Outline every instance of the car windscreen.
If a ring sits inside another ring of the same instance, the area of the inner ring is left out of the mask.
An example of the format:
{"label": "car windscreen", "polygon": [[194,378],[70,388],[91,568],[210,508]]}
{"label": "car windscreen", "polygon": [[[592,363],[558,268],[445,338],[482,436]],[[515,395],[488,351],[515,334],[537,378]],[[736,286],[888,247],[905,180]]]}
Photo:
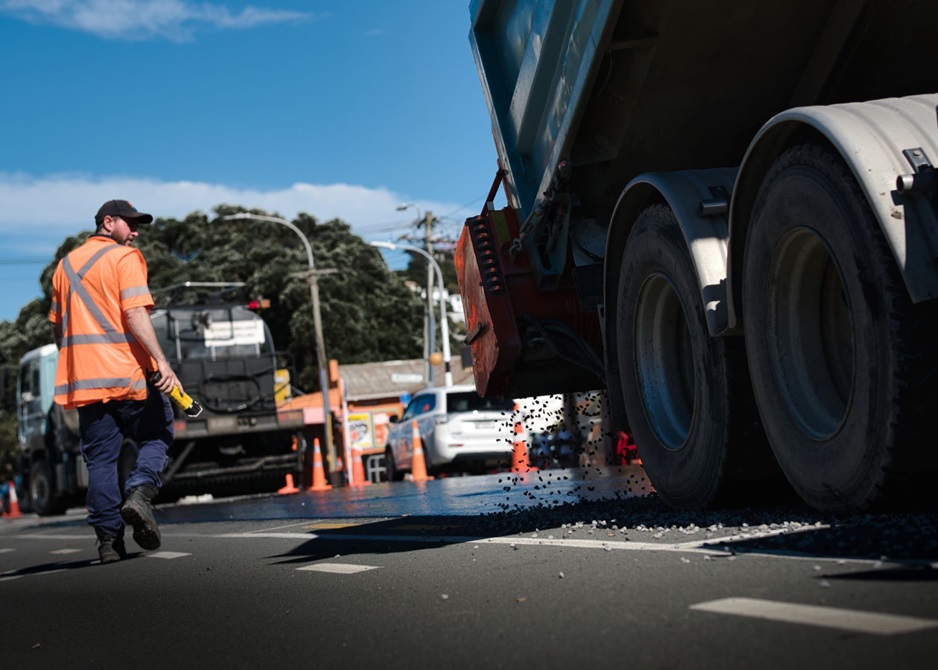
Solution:
{"label": "car windscreen", "polygon": [[511,411],[515,408],[513,400],[493,397],[489,398],[480,397],[477,393],[471,391],[465,392],[451,393],[447,394],[447,413],[477,411]]}

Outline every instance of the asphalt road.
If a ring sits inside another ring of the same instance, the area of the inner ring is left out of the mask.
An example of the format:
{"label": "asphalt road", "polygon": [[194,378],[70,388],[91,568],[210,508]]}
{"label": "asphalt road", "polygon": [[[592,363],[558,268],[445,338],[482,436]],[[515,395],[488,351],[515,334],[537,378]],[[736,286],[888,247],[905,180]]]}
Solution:
{"label": "asphalt road", "polygon": [[135,550],[127,561],[101,567],[81,510],[56,518],[25,517],[0,522],[0,647],[4,668],[416,668],[785,668],[934,668],[938,651],[938,511],[926,509],[834,519],[785,501],[750,508],[697,513],[674,513],[650,495],[639,467],[620,471],[548,471],[517,478],[500,475],[398,483],[160,507],[164,546],[154,553]]}

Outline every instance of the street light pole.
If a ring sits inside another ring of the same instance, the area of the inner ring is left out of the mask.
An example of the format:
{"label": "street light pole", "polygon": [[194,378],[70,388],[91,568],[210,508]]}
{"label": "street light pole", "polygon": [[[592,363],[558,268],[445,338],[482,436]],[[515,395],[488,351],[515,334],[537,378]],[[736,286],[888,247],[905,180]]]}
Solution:
{"label": "street light pole", "polygon": [[[433,299],[432,295],[433,285],[433,270],[429,265],[427,271],[426,288],[427,292],[425,308],[426,314],[424,329],[424,337],[425,349],[424,353],[425,369],[424,374],[427,386],[431,386],[433,382],[433,369],[429,362],[429,355],[435,348],[435,325],[433,315]],[[397,211],[404,211],[410,208],[416,209],[418,216],[418,225],[421,221],[425,225],[424,232],[425,250],[432,255],[432,212],[423,213],[415,203],[404,203],[397,206]]]}
{"label": "street light pole", "polygon": [[453,382],[447,311],[442,271],[438,263],[433,256],[421,248],[403,244],[378,241],[372,241],[370,246],[391,250],[400,249],[417,253],[425,257],[435,271],[440,289],[440,296],[439,303],[441,322],[441,332],[444,367],[444,381],[446,386],[452,386]]}
{"label": "street light pole", "polygon": [[314,326],[315,347],[322,391],[326,455],[330,472],[335,470],[336,464],[336,454],[332,438],[328,378],[328,360],[326,355],[322,327],[317,275],[311,246],[307,237],[297,226],[283,218],[246,213],[242,212],[221,217],[222,220],[258,220],[276,223],[286,226],[299,236],[303,243],[306,251],[308,264],[308,281],[310,288]]}

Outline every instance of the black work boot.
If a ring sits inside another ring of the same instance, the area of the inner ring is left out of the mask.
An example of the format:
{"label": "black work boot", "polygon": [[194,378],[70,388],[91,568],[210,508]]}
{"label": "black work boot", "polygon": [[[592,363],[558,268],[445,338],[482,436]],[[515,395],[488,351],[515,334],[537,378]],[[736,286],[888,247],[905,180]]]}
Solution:
{"label": "black work boot", "polygon": [[133,539],[143,550],[155,550],[161,546],[161,534],[153,514],[152,499],[158,492],[155,487],[148,485],[142,485],[131,490],[121,509],[121,516],[125,522],[133,527]]}
{"label": "black work boot", "polygon": [[100,531],[96,530],[97,542],[97,547],[101,564],[105,564],[119,561],[127,557],[126,549],[123,538],[112,536]]}

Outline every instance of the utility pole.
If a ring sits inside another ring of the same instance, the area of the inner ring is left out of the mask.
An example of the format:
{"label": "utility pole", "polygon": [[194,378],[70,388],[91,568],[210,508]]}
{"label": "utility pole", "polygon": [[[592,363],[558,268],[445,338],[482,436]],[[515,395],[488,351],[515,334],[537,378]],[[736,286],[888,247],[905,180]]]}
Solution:
{"label": "utility pole", "polygon": [[[425,355],[426,377],[430,386],[434,385],[434,376],[433,367],[429,360],[431,355],[435,350],[435,321],[433,315],[433,290],[434,270],[431,263],[427,263],[427,285],[426,308],[427,314],[426,325],[427,331],[425,339],[426,347]],[[434,218],[432,212],[426,210],[423,221],[425,248],[431,259],[433,254],[432,239],[432,231]]]}
{"label": "utility pole", "polygon": [[[310,267],[307,273],[311,297],[311,303],[314,320],[314,333],[316,349],[317,363],[320,374],[320,383],[323,397],[324,421],[324,433],[327,465],[330,473],[335,472],[337,463],[337,455],[332,433],[330,401],[329,400],[329,364],[325,349],[321,317],[318,279],[319,275],[335,273],[337,269],[320,270]],[[351,465],[343,454],[345,473],[351,473]]]}
{"label": "utility pole", "polygon": [[[417,209],[418,215],[415,227],[424,226],[424,248],[430,261],[427,268],[426,295],[424,330],[424,379],[427,386],[434,386],[433,366],[430,361],[431,354],[435,352],[435,342],[436,328],[433,310],[433,295],[434,269],[431,262],[436,262],[432,255],[433,249],[433,226],[435,219],[431,211],[422,212],[414,203],[403,203],[397,207],[397,211],[402,211],[412,207]],[[413,241],[419,241],[413,238],[404,235],[402,239]],[[442,282],[439,290],[442,292],[443,288]]]}

